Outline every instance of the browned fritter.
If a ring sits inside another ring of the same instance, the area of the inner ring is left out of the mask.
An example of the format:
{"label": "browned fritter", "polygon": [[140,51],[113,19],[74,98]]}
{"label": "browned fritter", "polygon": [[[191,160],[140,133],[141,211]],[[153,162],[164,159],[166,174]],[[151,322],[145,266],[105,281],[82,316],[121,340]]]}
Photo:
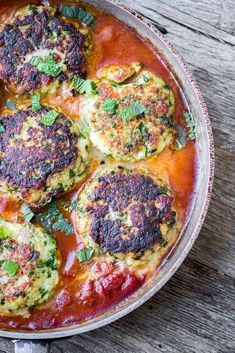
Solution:
{"label": "browned fritter", "polygon": [[84,78],[85,73],[85,61],[83,51],[83,45],[85,37],[74,25],[67,23],[61,18],[54,17],[54,8],[34,7],[35,6],[22,9],[15,14],[14,19],[0,30],[0,79],[7,83],[12,90],[18,93],[39,89],[42,85],[46,86],[56,78],[39,71],[36,66],[32,65],[31,61],[26,61],[31,54],[35,55],[42,50],[52,56],[59,64],[62,63],[67,68],[56,77],[60,81],[64,81],[68,76],[70,79],[76,74]]}

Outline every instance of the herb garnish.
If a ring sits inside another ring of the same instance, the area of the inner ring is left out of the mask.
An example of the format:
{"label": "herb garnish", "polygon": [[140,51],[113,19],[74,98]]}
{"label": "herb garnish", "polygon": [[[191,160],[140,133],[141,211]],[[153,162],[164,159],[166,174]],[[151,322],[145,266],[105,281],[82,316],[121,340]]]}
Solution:
{"label": "herb garnish", "polygon": [[116,112],[116,108],[117,110],[118,105],[116,100],[111,98],[106,98],[103,105],[103,110],[106,111],[110,112],[113,116]]}
{"label": "herb garnish", "polygon": [[59,114],[59,113],[52,109],[50,110],[42,117],[40,121],[43,125],[48,126],[52,126]]}
{"label": "herb garnish", "polygon": [[50,204],[47,211],[36,216],[36,217],[40,223],[41,222],[46,231],[50,234],[53,230],[59,230],[64,232],[68,236],[72,234],[73,232],[73,228],[69,223],[64,217],[63,215],[58,209],[56,205],[56,202],[53,200]]}
{"label": "herb garnish", "polygon": [[96,92],[96,90],[97,86],[95,82],[91,80],[85,80],[79,77],[80,76],[75,76],[72,81],[72,87],[80,93],[82,94],[84,93],[88,94],[92,94]]}
{"label": "herb garnish", "polygon": [[14,111],[16,108],[16,103],[13,101],[9,99],[6,101],[6,104],[7,108]]}
{"label": "herb garnish", "polygon": [[161,246],[164,248],[168,245],[169,241],[165,240],[163,236],[161,234],[159,240]]}
{"label": "herb garnish", "polygon": [[21,209],[20,209],[24,216],[24,218],[26,222],[30,222],[34,216],[34,214],[30,208],[27,204],[22,204]]}
{"label": "herb garnish", "polygon": [[192,113],[190,112],[184,112],[184,115],[183,113],[185,120],[185,121],[189,130],[189,132],[188,136],[189,140],[195,140],[196,138],[196,134],[195,125],[193,121]]}
{"label": "herb garnish", "polygon": [[13,261],[9,261],[4,265],[3,269],[8,273],[10,277],[14,277],[18,271],[19,269],[19,265]]}
{"label": "herb garnish", "polygon": [[0,124],[0,133],[6,132],[5,131],[5,129],[3,125],[2,124],[1,122]]}
{"label": "herb garnish", "polygon": [[41,98],[40,94],[36,94],[31,97],[32,111],[35,112],[41,109],[40,98]]}
{"label": "herb garnish", "polygon": [[89,261],[92,257],[94,253],[95,249],[91,246],[90,245],[88,249],[81,250],[77,252],[76,256],[78,259],[78,260],[80,263],[85,261]]}
{"label": "herb garnish", "polygon": [[144,114],[145,114],[148,112],[144,105],[140,102],[136,101],[122,109],[120,112],[123,122],[126,122],[130,120],[134,117]]}
{"label": "herb garnish", "polygon": [[1,227],[0,225],[0,240],[6,239],[9,235],[10,237],[11,231],[6,226],[2,225]]}
{"label": "herb garnish", "polygon": [[55,77],[59,75],[59,74],[62,70],[61,66],[57,63],[53,57],[54,56],[49,55],[47,57],[46,55],[43,59],[41,58],[36,56],[32,58],[31,63],[32,65],[36,66],[39,71],[49,76]]}
{"label": "herb garnish", "polygon": [[176,149],[179,150],[186,146],[187,140],[187,135],[184,129],[181,125],[177,125],[176,128],[178,135],[176,142],[177,144]]}
{"label": "herb garnish", "polygon": [[82,8],[77,6],[62,6],[61,13],[62,16],[69,18],[75,18],[77,19],[87,26],[91,26],[93,24],[95,17],[86,11]]}

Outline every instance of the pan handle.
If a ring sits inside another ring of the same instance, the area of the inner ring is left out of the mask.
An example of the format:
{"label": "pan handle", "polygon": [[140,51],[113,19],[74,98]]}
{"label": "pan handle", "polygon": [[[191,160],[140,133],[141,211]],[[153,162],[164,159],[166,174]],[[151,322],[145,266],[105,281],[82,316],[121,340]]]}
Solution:
{"label": "pan handle", "polygon": [[34,340],[36,341],[24,340],[16,340],[18,341],[14,341],[14,353],[49,353],[49,343],[46,341],[40,341]]}

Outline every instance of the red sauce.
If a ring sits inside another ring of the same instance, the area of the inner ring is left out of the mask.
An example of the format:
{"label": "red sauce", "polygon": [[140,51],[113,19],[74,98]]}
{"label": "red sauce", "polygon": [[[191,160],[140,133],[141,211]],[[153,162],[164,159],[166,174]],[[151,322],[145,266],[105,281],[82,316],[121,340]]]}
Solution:
{"label": "red sauce", "polygon": [[[82,291],[83,302],[77,298],[77,294],[80,289],[82,281],[78,282],[77,275],[86,271],[88,264],[80,264],[75,257],[75,253],[79,248],[80,240],[78,234],[74,234],[69,237],[59,231],[55,235],[61,255],[62,263],[60,271],[61,279],[60,284],[51,300],[32,310],[31,318],[15,317],[0,317],[0,326],[4,328],[31,329],[35,330],[68,325],[92,318],[109,309],[139,288],[146,279],[139,279],[133,274],[128,272],[122,273],[116,273],[114,265],[108,264],[97,265],[93,270],[96,274],[95,281],[86,281]],[[113,17],[98,10],[92,9],[96,19],[93,34],[94,49],[92,55],[88,62],[88,72],[90,77],[94,76],[99,68],[113,64],[126,64],[137,61],[143,64],[144,68],[153,72],[163,78],[172,89],[176,99],[176,106],[175,119],[182,121],[183,113],[188,107],[184,97],[171,70],[165,65],[156,49],[148,42],[139,37],[137,33],[126,26]],[[190,208],[194,187],[196,171],[196,150],[194,142],[189,142],[185,148],[180,151],[174,151],[168,148],[158,156],[153,157],[142,163],[151,171],[161,176],[168,175],[175,198],[175,206],[180,219],[185,222]],[[0,199],[0,214],[4,219],[17,221],[19,206],[3,195]],[[29,3],[27,0],[13,0],[9,8],[9,1],[3,0],[0,5],[0,23],[7,20],[13,10]],[[1,91],[2,103],[12,95],[4,87],[0,87]],[[78,192],[80,186],[64,198],[71,200]],[[30,3],[40,4],[40,1],[31,1]],[[60,100],[62,108],[66,103]],[[58,4],[58,0],[50,2]]]}

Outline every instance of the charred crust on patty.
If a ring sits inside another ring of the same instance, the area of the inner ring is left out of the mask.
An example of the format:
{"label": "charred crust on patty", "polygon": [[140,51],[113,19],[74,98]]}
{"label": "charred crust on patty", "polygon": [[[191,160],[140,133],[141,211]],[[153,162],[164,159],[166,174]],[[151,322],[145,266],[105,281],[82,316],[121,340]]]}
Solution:
{"label": "charred crust on patty", "polygon": [[83,51],[83,46],[85,39],[85,35],[78,30],[73,24],[67,23],[63,19],[54,17],[54,8],[35,7],[35,9],[26,11],[26,15],[22,15],[19,10],[10,24],[6,24],[0,32],[0,77],[4,82],[8,83],[13,90],[19,93],[38,89],[42,85],[48,85],[55,78],[38,71],[37,67],[33,66],[31,62],[26,62],[25,58],[30,55],[39,50],[47,50],[59,63],[63,55],[64,57],[63,64],[66,64],[66,74],[61,73],[56,77],[60,82],[77,74],[82,77],[86,76],[85,59]]}
{"label": "charred crust on patty", "polygon": [[[20,192],[23,199],[27,197],[29,190],[42,190],[48,199],[61,193],[64,189],[63,183],[60,183],[50,190],[47,182],[49,178],[60,174],[67,170],[69,175],[69,170],[75,166],[79,168],[87,162],[83,159],[81,150],[79,150],[79,143],[80,139],[78,126],[60,112],[51,126],[45,126],[41,120],[50,110],[48,107],[43,106],[39,111],[34,112],[29,108],[6,115],[0,117],[1,123],[6,131],[0,134],[0,153],[1,157],[0,164],[0,183],[6,184],[13,194],[15,189]],[[79,171],[83,172],[85,167]]]}
{"label": "charred crust on patty", "polygon": [[176,214],[172,206],[173,198],[169,190],[166,188],[157,180],[148,175],[145,170],[131,169],[120,167],[103,173],[95,178],[94,185],[92,181],[85,191],[85,196],[81,196],[81,203],[82,210],[80,217],[89,217],[89,235],[92,239],[102,250],[111,253],[116,253],[120,252],[127,253],[132,252],[137,253],[147,250],[153,245],[160,242],[162,236],[161,231],[161,227],[164,223],[169,228],[173,226],[175,222]]}

